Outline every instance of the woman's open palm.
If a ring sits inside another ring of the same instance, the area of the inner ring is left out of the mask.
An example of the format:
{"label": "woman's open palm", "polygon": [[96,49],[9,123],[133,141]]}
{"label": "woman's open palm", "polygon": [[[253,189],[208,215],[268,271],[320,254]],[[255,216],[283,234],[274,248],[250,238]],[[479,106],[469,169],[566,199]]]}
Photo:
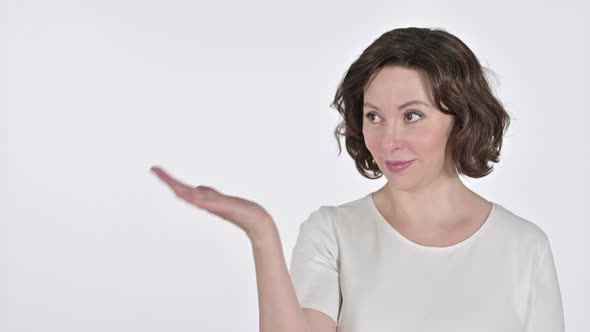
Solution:
{"label": "woman's open palm", "polygon": [[200,185],[196,187],[192,187],[180,182],[169,175],[162,169],[154,166],[150,169],[175,192],[176,196],[191,204],[203,209],[231,222],[239,227],[249,235],[261,228],[267,226],[268,221],[272,221],[272,218],[266,210],[258,204],[252,201],[240,197],[225,195],[211,187]]}

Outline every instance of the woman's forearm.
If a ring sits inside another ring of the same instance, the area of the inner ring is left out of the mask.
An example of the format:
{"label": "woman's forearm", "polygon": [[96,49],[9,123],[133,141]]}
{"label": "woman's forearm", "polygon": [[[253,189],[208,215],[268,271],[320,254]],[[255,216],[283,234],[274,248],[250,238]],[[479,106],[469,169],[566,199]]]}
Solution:
{"label": "woman's forearm", "polygon": [[270,222],[267,227],[250,237],[251,239],[255,265],[258,295],[260,332],[309,332],[304,315],[297,298],[284,257],[279,233],[274,222]]}

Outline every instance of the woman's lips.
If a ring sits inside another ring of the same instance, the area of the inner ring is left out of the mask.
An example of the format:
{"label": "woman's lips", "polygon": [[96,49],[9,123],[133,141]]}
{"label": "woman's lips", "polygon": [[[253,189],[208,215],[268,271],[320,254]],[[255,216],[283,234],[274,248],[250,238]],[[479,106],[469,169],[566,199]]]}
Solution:
{"label": "woman's lips", "polygon": [[411,161],[414,161],[412,160],[398,160],[390,161],[386,160],[385,162],[389,164],[393,164],[394,165],[399,164],[403,164],[407,163]]}
{"label": "woman's lips", "polygon": [[412,164],[414,160],[411,160],[407,161],[396,161],[392,162],[386,161],[386,166],[390,171],[394,172],[398,172],[402,171],[406,169]]}

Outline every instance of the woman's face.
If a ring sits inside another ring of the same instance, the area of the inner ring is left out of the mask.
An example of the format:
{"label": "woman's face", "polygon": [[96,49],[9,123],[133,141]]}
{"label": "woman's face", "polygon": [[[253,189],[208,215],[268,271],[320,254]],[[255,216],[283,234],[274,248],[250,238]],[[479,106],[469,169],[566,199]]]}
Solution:
{"label": "woman's face", "polygon": [[[386,66],[376,73],[365,88],[363,112],[363,132],[365,143],[381,171],[395,190],[412,190],[422,188],[435,180],[445,172],[454,172],[452,161],[445,150],[453,122],[453,117],[443,113],[435,107],[428,78],[416,70],[398,66]],[[385,161],[415,160],[409,167],[399,172],[389,171]],[[409,104],[412,100],[419,102]]]}

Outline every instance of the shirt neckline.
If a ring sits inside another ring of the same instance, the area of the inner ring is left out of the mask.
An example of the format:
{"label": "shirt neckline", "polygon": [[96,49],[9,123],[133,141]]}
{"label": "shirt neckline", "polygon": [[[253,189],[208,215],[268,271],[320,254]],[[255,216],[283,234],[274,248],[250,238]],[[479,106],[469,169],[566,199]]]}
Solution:
{"label": "shirt neckline", "polygon": [[461,247],[475,240],[476,238],[481,236],[487,230],[494,219],[495,212],[497,209],[497,204],[491,200],[492,207],[483,224],[473,233],[468,237],[454,244],[447,246],[428,246],[419,244],[409,239],[396,230],[384,217],[377,208],[372,196],[373,193],[369,193],[365,197],[370,209],[378,222],[380,224],[386,228],[395,236],[400,239],[409,246],[423,250],[435,252],[444,252]]}

